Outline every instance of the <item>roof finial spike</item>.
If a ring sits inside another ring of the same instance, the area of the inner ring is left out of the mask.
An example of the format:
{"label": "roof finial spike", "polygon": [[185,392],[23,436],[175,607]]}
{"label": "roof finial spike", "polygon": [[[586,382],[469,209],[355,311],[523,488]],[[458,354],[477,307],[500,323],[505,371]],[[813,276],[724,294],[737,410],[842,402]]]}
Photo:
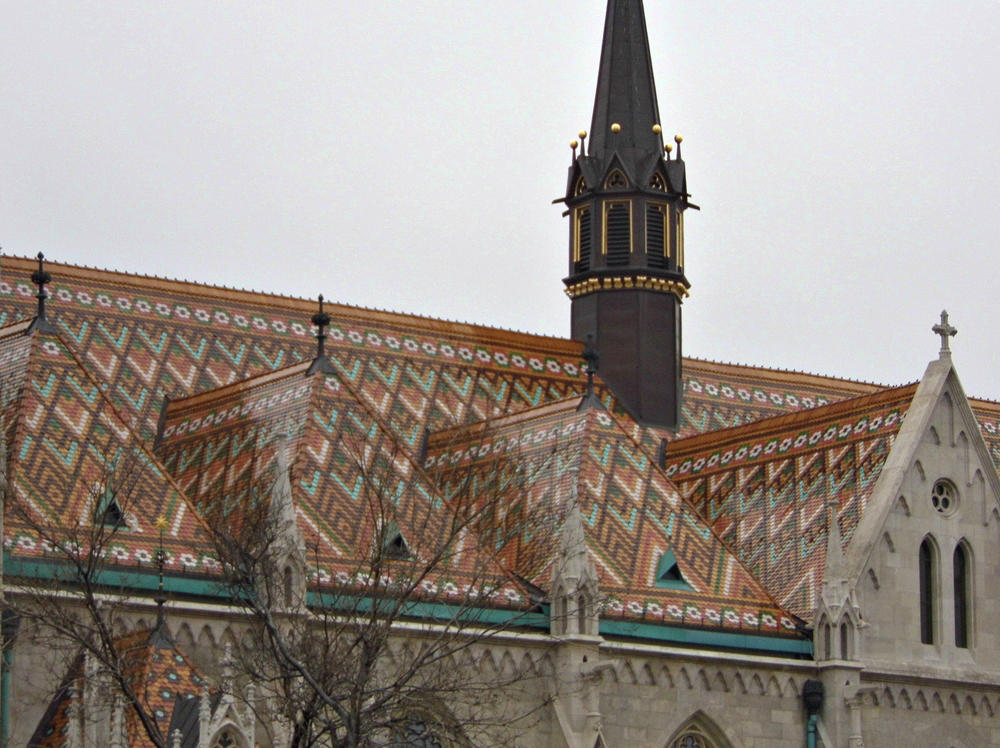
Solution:
{"label": "roof finial spike", "polygon": [[594,390],[594,377],[598,369],[597,365],[599,360],[599,356],[593,342],[593,335],[588,333],[582,356],[586,364],[585,372],[587,376],[587,386],[585,394],[577,410],[582,410],[592,407],[604,408],[604,406],[596,396]]}
{"label": "roof finial spike", "polygon": [[570,146],[572,150],[572,161],[575,162],[577,158],[576,150],[579,145],[578,141],[574,139],[570,142]]}
{"label": "roof finial spike", "polygon": [[50,282],[52,278],[50,273],[44,269],[44,255],[40,251],[37,256],[38,262],[38,269],[31,276],[31,281],[39,287],[36,296],[38,301],[36,317],[31,326],[30,330],[40,329],[44,332],[54,332],[46,317],[45,301],[47,296],[44,286]]}
{"label": "roof finial spike", "polygon": [[158,580],[157,595],[155,599],[157,607],[157,619],[156,630],[162,632],[164,627],[165,621],[164,606],[166,599],[164,593],[164,567],[166,558],[164,548],[164,531],[167,525],[167,521],[164,515],[160,515],[156,521],[156,526],[159,531],[159,543],[156,555],[158,570]]}
{"label": "roof finial spike", "polygon": [[677,159],[682,161],[681,149],[681,145],[684,138],[679,134],[675,134],[674,140],[677,145]]}
{"label": "roof finial spike", "polygon": [[324,296],[319,293],[318,300],[319,307],[317,313],[312,316],[311,321],[318,329],[316,336],[317,342],[317,354],[309,368],[307,374],[311,374],[318,371],[330,374],[335,373],[325,354],[326,328],[331,324],[331,316],[324,311]]}
{"label": "roof finial spike", "polygon": [[586,146],[587,130],[581,130],[578,134],[580,140],[581,156],[582,157],[586,156]]}
{"label": "roof finial spike", "polygon": [[957,335],[958,329],[949,324],[949,316],[946,310],[942,310],[940,317],[940,323],[933,326],[932,331],[941,337],[941,347],[939,351],[939,359],[950,359],[951,353],[949,343],[949,338]]}

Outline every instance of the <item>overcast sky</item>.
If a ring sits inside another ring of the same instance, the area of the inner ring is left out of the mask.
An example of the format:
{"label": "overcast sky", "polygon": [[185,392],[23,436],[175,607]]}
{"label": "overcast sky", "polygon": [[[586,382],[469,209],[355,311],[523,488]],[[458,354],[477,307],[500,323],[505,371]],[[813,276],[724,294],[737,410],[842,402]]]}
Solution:
{"label": "overcast sky", "polygon": [[[567,225],[553,199],[563,194],[572,136],[589,126],[604,15],[602,0],[473,0],[218,2],[0,1],[0,242],[5,252],[202,282],[308,296],[556,335],[569,334],[569,305],[560,283],[567,270]],[[646,0],[646,12],[664,131],[683,134],[690,192],[703,211],[686,217],[687,275],[694,288],[685,308],[684,349],[688,355],[896,384],[918,379],[939,345],[930,328],[945,307],[958,329],[954,357],[968,394],[1000,399],[996,346],[1000,216],[1000,1],[949,2],[674,2]]]}

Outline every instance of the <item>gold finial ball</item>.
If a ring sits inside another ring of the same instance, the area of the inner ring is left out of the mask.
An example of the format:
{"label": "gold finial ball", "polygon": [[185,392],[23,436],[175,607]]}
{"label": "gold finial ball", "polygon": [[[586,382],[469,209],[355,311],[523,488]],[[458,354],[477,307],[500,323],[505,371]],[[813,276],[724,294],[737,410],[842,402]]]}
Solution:
{"label": "gold finial ball", "polygon": [[679,134],[674,135],[674,141],[679,144],[683,141],[683,137]]}
{"label": "gold finial ball", "polygon": [[583,139],[587,137],[587,131],[585,130],[581,130],[578,134],[579,138]]}
{"label": "gold finial ball", "polygon": [[610,128],[612,132],[618,134],[621,130],[621,126],[617,123],[613,123]]}
{"label": "gold finial ball", "polygon": [[572,140],[570,144],[570,148],[576,149],[579,145],[578,141],[576,140]]}
{"label": "gold finial ball", "polygon": [[672,152],[673,148],[669,143],[665,144],[664,148],[665,152],[670,153]]}
{"label": "gold finial ball", "polygon": [[652,132],[656,134],[661,134],[662,130],[661,126],[658,124],[654,124],[652,127]]}

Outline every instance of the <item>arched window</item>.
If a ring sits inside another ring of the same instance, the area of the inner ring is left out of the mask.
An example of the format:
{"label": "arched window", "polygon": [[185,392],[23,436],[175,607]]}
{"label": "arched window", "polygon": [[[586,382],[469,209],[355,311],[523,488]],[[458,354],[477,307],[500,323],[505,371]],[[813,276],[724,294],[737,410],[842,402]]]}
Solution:
{"label": "arched window", "polygon": [[919,605],[921,642],[925,644],[933,644],[935,636],[934,623],[934,604],[936,592],[935,575],[936,575],[935,552],[930,540],[926,538],[920,545],[918,562],[919,568]]}
{"label": "arched window", "polygon": [[685,722],[682,726],[671,738],[667,744],[667,748],[731,748],[731,744],[726,738],[724,734],[708,716],[699,711]]}
{"label": "arched window", "polygon": [[293,604],[294,594],[294,583],[293,572],[290,566],[285,566],[283,583],[284,587],[284,603],[286,607],[291,607]]}
{"label": "arched window", "polygon": [[970,609],[971,596],[970,591],[970,559],[968,551],[963,543],[959,543],[955,550],[953,560],[954,595],[955,635],[955,647],[965,648],[969,647]]}

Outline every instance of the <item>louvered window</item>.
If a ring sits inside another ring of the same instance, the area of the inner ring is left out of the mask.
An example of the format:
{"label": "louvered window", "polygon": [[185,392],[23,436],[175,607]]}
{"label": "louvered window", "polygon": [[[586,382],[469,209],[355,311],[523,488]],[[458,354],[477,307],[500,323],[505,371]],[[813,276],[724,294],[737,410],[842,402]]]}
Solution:
{"label": "louvered window", "polygon": [[629,265],[631,250],[631,227],[630,204],[626,202],[606,203],[605,212],[605,249],[608,267]]}
{"label": "louvered window", "polygon": [[677,257],[677,265],[679,269],[682,269],[684,265],[684,229],[683,212],[677,211],[676,235]]}
{"label": "louvered window", "polygon": [[580,273],[589,271],[591,263],[592,239],[592,213],[590,207],[585,207],[576,209],[575,216],[574,267],[574,273]]}
{"label": "louvered window", "polygon": [[669,210],[668,205],[650,202],[647,206],[646,219],[646,249],[649,268],[666,269],[670,252],[669,243]]}

